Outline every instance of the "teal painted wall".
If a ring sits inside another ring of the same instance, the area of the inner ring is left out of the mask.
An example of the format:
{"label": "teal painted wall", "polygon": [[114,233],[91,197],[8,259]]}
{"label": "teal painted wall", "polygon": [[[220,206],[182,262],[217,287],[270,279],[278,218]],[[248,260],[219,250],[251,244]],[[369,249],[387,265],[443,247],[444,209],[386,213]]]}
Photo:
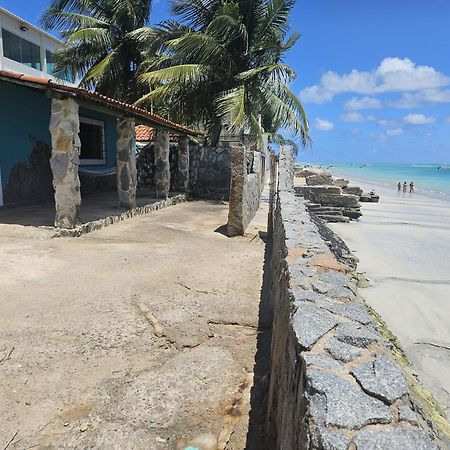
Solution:
{"label": "teal painted wall", "polygon": [[28,159],[37,140],[42,141],[50,146],[50,134],[48,128],[50,117],[50,110],[51,100],[43,93],[24,87],[0,81],[0,165],[3,187],[7,184],[12,167],[17,163]]}
{"label": "teal painted wall", "polygon": [[86,165],[82,167],[91,168],[114,167],[116,163],[116,153],[117,131],[117,118],[108,115],[103,113],[87,109],[81,106],[79,110],[79,115],[88,118],[103,121],[105,125],[106,154],[106,164],[102,165],[96,165],[92,166]]}
{"label": "teal painted wall", "polygon": [[[3,187],[7,184],[11,170],[18,162],[28,160],[36,141],[43,141],[50,147],[52,142],[48,128],[50,119],[51,99],[46,97],[44,92],[0,81],[0,164],[2,183]],[[91,167],[115,167],[116,157],[117,119],[112,116],[85,108],[80,106],[80,116],[104,121],[105,125],[106,145],[106,165],[96,165]]]}

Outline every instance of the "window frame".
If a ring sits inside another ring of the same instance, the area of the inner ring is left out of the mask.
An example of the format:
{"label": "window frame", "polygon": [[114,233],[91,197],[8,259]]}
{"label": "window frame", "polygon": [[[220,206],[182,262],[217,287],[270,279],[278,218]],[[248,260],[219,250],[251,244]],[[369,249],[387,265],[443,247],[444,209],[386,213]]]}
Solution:
{"label": "window frame", "polygon": [[[0,27],[1,33],[1,37],[4,42],[5,39],[4,32],[8,33],[19,40],[19,49],[18,47],[19,55],[19,59],[14,59],[7,56],[5,50],[5,45],[3,45],[3,51],[1,56],[9,60],[38,71],[41,72],[43,71],[43,64],[41,50],[42,50],[41,45],[16,33],[15,31],[3,26],[4,27]],[[23,61],[23,52],[22,41],[33,46],[37,47],[39,58],[36,64],[39,67],[33,67],[32,62],[30,65]]]}
{"label": "window frame", "polygon": [[102,151],[103,159],[81,159],[81,146],[80,149],[80,165],[105,165],[107,160],[107,152],[106,139],[105,126],[105,122],[101,120],[89,118],[89,117],[79,116],[80,126],[80,131],[82,122],[83,123],[91,125],[100,126],[102,133]]}

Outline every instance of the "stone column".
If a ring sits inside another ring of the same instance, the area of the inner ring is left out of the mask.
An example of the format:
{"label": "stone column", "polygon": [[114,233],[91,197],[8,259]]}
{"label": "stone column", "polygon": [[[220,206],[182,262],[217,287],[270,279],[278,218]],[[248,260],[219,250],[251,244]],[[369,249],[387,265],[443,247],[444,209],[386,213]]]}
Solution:
{"label": "stone column", "polygon": [[187,192],[189,183],[189,140],[187,136],[180,136],[179,140],[178,151],[178,189],[182,192]]}
{"label": "stone column", "polygon": [[50,161],[51,168],[53,173],[53,185],[55,192],[55,204],[56,210],[55,227],[67,229],[75,228],[79,221],[79,210],[81,203],[80,182],[78,174],[79,160],[79,150],[81,146],[79,135],[79,107],[75,100],[71,98],[65,99],[52,99],[51,108],[51,118],[49,128],[51,136],[52,146],[52,155]]}
{"label": "stone column", "polygon": [[280,152],[278,169],[279,177],[279,191],[293,191],[294,187],[294,171],[295,155],[294,148],[290,145],[282,145]]}
{"label": "stone column", "polygon": [[156,196],[166,198],[169,196],[170,184],[170,169],[169,154],[170,150],[169,145],[169,131],[164,129],[159,129],[157,132],[154,145],[155,157],[155,180]]}
{"label": "stone column", "polygon": [[231,147],[230,156],[231,174],[230,189],[229,210],[227,228],[227,235],[231,237],[244,234],[245,230],[246,215],[245,204],[245,187],[247,175],[247,161],[245,147],[241,146]]}
{"label": "stone column", "polygon": [[117,161],[116,165],[117,185],[119,200],[119,205],[131,209],[136,207],[136,191],[137,183],[136,160],[135,120],[132,118],[125,118],[118,121],[117,130]]}

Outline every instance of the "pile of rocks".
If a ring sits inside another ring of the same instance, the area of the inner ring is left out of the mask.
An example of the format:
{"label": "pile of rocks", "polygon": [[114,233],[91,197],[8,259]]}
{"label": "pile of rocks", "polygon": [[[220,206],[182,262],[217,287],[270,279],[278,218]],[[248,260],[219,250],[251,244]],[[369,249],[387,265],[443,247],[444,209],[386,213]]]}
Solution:
{"label": "pile of rocks", "polygon": [[306,204],[309,211],[326,222],[347,222],[358,219],[362,215],[361,213],[359,201],[362,194],[362,189],[356,186],[349,186],[349,181],[342,179],[333,180],[332,174],[325,172],[313,172],[310,170],[297,171],[297,176],[304,176],[306,185],[297,189],[297,192],[303,196],[308,201]]}

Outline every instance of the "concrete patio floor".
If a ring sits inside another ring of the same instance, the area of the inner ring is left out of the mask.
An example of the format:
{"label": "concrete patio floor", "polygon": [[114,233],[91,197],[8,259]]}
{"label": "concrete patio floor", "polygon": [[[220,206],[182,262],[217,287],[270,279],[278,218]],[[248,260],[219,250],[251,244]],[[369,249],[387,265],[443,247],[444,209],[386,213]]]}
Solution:
{"label": "concrete patio floor", "polygon": [[[43,204],[28,206],[5,208],[0,208],[0,224],[6,224],[50,228],[53,228],[55,216],[55,206],[53,202]],[[127,211],[128,208],[118,207],[118,197],[117,192],[106,192],[82,197],[80,212],[81,223],[87,223]],[[138,193],[137,200],[137,206],[141,206],[150,205],[161,200],[156,198],[147,192]],[[171,193],[170,198],[179,194]]]}
{"label": "concrete patio floor", "polygon": [[[260,450],[264,447],[257,419],[265,409],[251,389],[254,382],[263,389],[265,377],[256,368],[262,365],[256,344],[265,333],[259,320],[266,245],[263,240],[267,218],[267,204],[262,205],[245,236],[229,239],[220,232],[227,220],[228,204],[198,201],[179,204],[152,214],[139,216],[78,238],[46,239],[46,229],[4,224],[0,226],[0,257],[2,261],[0,305],[0,449],[9,444],[8,449],[40,448],[45,449],[73,448],[182,450],[190,445],[204,450],[252,448]],[[22,223],[48,223],[41,211],[41,219]],[[248,435],[250,408],[253,416]]]}

